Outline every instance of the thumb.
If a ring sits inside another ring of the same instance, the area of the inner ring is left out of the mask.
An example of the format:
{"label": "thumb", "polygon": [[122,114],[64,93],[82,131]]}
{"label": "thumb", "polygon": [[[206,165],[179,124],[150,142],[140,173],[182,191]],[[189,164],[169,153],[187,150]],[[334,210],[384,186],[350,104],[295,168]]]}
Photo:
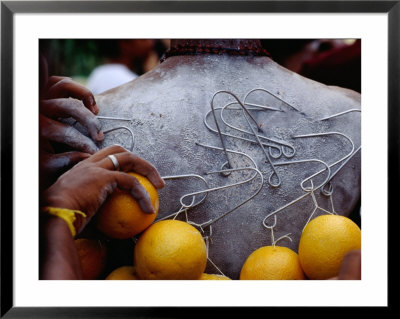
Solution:
{"label": "thumb", "polygon": [[150,196],[146,190],[135,177],[123,172],[113,171],[114,177],[117,184],[119,188],[127,191],[138,201],[139,205],[144,212],[150,214],[155,213],[150,197]]}

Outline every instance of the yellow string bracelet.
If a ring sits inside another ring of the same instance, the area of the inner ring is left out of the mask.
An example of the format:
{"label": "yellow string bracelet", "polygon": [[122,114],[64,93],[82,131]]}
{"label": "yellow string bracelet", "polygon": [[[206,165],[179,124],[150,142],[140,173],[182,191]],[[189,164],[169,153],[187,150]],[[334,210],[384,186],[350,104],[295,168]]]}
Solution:
{"label": "yellow string bracelet", "polygon": [[78,210],[64,209],[66,208],[48,207],[42,207],[42,211],[51,215],[56,216],[64,220],[67,224],[70,230],[73,237],[76,235],[76,230],[73,224],[75,222],[76,218],[75,214],[78,214],[86,218],[86,214]]}

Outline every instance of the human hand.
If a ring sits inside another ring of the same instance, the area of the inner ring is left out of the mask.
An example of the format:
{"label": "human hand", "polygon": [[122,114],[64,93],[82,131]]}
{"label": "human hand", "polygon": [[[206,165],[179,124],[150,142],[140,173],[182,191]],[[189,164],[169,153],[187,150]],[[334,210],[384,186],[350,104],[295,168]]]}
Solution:
{"label": "human hand", "polygon": [[[149,194],[139,182],[136,178],[126,173],[132,171],[147,177],[158,190],[164,186],[164,182],[154,166],[148,162],[126,150],[120,146],[115,145],[103,149],[77,164],[71,169],[59,177],[59,179],[43,193],[42,204],[48,206],[78,210],[86,213],[87,217],[77,229],[77,233],[82,230],[99,209],[106,199],[117,187],[127,191],[137,200],[140,206],[145,213],[154,213]],[[117,158],[121,171],[115,171],[113,162],[106,156],[113,155]]]}
{"label": "human hand", "polygon": [[[79,151],[92,154],[99,150],[93,141],[97,142],[104,139],[104,135],[101,131],[101,125],[99,121],[95,116],[99,111],[93,95],[88,89],[66,77],[52,76],[48,80],[46,85],[40,95],[39,112],[40,110],[40,136],[50,141],[66,144]],[[91,139],[86,136],[70,125],[60,122],[59,119],[70,117],[74,119],[87,129]]]}
{"label": "human hand", "polygon": [[[95,115],[99,110],[97,106],[93,95],[88,89],[66,77],[53,76],[48,79],[47,72],[47,63],[41,55],[40,64],[39,116],[39,134],[40,142],[39,146],[41,185],[41,189],[48,187],[60,175],[66,170],[85,158],[99,150],[95,143],[104,139],[104,135],[101,131],[101,124]],[[72,117],[83,126],[88,131],[90,138],[80,132],[72,126],[61,122],[60,119]],[[52,142],[63,144],[68,146],[71,150],[58,152],[54,150]]]}
{"label": "human hand", "polygon": [[340,268],[339,275],[329,279],[334,280],[361,280],[361,250],[354,250],[349,252],[345,255]]}

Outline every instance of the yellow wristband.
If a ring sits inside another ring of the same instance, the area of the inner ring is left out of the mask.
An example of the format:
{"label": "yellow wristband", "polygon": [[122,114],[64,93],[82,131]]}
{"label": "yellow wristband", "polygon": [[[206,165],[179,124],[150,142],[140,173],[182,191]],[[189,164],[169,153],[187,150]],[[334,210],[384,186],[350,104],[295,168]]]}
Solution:
{"label": "yellow wristband", "polygon": [[73,237],[76,235],[76,230],[73,224],[75,222],[76,218],[75,214],[79,214],[86,218],[86,214],[78,210],[72,210],[63,208],[51,207],[45,207],[41,210],[45,213],[47,213],[51,215],[56,216],[64,220],[67,224],[70,230]]}

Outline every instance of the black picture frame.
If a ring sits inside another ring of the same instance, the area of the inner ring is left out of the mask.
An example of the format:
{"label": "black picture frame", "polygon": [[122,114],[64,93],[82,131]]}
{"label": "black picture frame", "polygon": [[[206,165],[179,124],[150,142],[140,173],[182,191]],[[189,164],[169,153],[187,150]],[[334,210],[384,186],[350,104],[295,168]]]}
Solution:
{"label": "black picture frame", "polygon": [[[175,318],[182,316],[190,318],[197,312],[192,309],[172,307],[155,308],[127,307],[120,308],[106,307],[59,307],[54,308],[38,307],[14,307],[13,298],[13,146],[13,23],[14,13],[124,13],[128,12],[145,13],[193,13],[203,12],[210,13],[238,12],[255,13],[259,12],[272,13],[388,13],[388,19],[388,146],[388,206],[392,213],[398,212],[396,186],[399,180],[399,127],[397,123],[399,118],[400,98],[400,1],[1,1],[1,317],[12,318],[102,318],[162,317]],[[206,309],[213,315],[220,315],[227,313],[225,308]],[[235,314],[240,315],[240,311],[235,310]]]}

